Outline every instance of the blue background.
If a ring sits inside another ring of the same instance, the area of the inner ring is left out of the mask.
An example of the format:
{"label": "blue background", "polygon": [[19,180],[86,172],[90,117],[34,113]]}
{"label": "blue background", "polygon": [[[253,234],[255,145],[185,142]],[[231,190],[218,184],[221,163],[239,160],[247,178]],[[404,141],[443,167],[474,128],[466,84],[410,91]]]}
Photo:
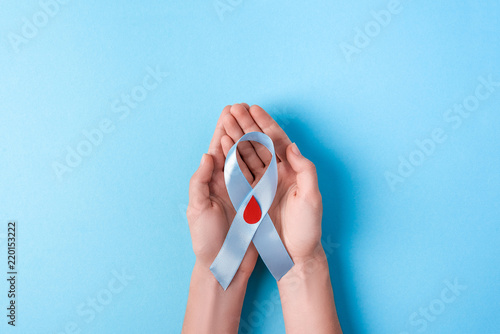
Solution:
{"label": "blue background", "polygon": [[[387,9],[389,1],[358,1],[354,2],[233,0],[230,9],[219,16],[212,1],[161,1],[135,2],[69,1],[54,8],[45,23],[38,0],[1,3],[0,24],[0,243],[2,263],[0,328],[2,333],[65,333],[72,323],[83,333],[178,333],[181,329],[194,257],[185,215],[189,179],[206,150],[221,109],[228,104],[243,102],[260,105],[273,115],[306,155],[316,163],[324,202],[323,239],[330,243],[329,262],[339,316],[345,333],[500,333],[499,307],[500,123],[500,86],[459,124],[445,119],[447,110],[476,92],[480,76],[500,82],[500,3],[496,1],[401,1],[399,12],[378,33],[371,12]],[[269,301],[277,285],[260,261],[250,282],[241,319],[251,324],[253,333],[284,333],[284,325],[279,304],[263,313],[255,306]],[[8,219],[18,220],[18,324],[15,330],[6,325],[6,227]],[[409,175],[391,189],[385,173],[397,173],[401,157],[407,160],[418,147],[414,141],[428,139],[435,128],[443,129],[446,139]],[[86,139],[82,132],[94,129],[107,118],[114,129],[75,167],[58,178],[53,163],[64,164],[69,147],[74,149]],[[112,106],[141,84],[150,67],[170,74],[126,115]],[[92,298],[107,297],[114,270],[132,276],[125,287],[109,299],[92,321],[78,314],[78,306]],[[466,287],[430,321],[421,316],[418,309],[438,304],[447,279]],[[372,27],[370,42],[349,58],[342,52],[342,42],[355,46],[356,31]],[[24,18],[32,23],[34,14],[41,27],[15,49],[11,36],[23,36]],[[414,311],[421,322],[418,326],[409,322]]]}

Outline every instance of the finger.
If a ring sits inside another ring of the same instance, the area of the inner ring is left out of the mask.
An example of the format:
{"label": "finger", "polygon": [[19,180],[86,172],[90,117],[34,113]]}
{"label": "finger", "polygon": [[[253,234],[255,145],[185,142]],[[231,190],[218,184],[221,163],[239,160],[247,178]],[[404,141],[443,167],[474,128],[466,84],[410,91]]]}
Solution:
{"label": "finger", "polygon": [[217,171],[222,171],[224,164],[224,157],[221,145],[221,139],[226,133],[223,124],[223,120],[226,115],[230,113],[231,105],[227,105],[223,110],[218,120],[209,148],[208,153],[213,156],[214,164],[214,169]]}
{"label": "finger", "polygon": [[241,105],[245,107],[246,110],[247,108],[248,112],[250,110],[250,106],[246,103],[241,103]]}
{"label": "finger", "polygon": [[317,174],[315,165],[301,154],[296,144],[294,143],[289,145],[286,150],[287,154],[287,159],[290,165],[297,175],[297,186],[299,194],[308,196],[312,195],[313,196],[319,194],[319,190],[318,183]]}
{"label": "finger", "polygon": [[[252,184],[255,178],[244,161],[242,160],[240,155],[238,151],[237,152],[237,157],[240,168],[243,174],[249,183]],[[225,135],[222,139],[221,143],[223,148],[224,156],[227,157],[227,155],[232,146],[234,145],[234,141],[227,135]]]}
{"label": "finger", "polygon": [[[242,158],[245,162],[250,170],[255,174],[262,170],[265,166],[256,152],[253,146],[247,141],[242,141],[238,146],[238,150],[240,153]],[[233,115],[229,114],[225,116],[224,123],[224,127],[227,134],[231,137],[234,142],[238,141],[244,134]]]}
{"label": "finger", "polygon": [[231,148],[234,144],[234,141],[227,135],[226,135],[222,137],[221,143],[223,151],[224,157],[227,158],[228,153]]}
{"label": "finger", "polygon": [[[233,105],[230,111],[233,116],[244,133],[255,132],[253,131],[262,132],[261,128],[257,125],[252,117],[249,112],[249,106],[248,109],[243,104],[239,105]],[[251,144],[264,165],[271,160],[271,155],[269,151],[262,145],[251,143]]]}
{"label": "finger", "polygon": [[211,155],[207,154],[204,154],[201,160],[200,166],[191,178],[189,188],[189,205],[198,210],[202,210],[210,206],[211,206],[210,193],[209,186],[214,168],[214,161]]}
{"label": "finger", "polygon": [[262,130],[266,134],[273,140],[277,156],[282,160],[286,160],[286,149],[291,143],[291,141],[283,130],[269,114],[260,107],[256,105],[250,106],[250,113],[255,122]]}

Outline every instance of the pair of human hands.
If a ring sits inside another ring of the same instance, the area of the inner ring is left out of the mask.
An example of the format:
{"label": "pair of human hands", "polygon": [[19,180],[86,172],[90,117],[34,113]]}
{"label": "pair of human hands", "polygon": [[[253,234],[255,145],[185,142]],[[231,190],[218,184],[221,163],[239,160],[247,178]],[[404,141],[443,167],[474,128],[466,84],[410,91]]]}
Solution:
{"label": "pair of human hands", "polygon": [[[189,189],[189,202],[187,214],[193,247],[197,263],[208,269],[220,250],[236,212],[231,202],[225,186],[223,169],[226,156],[234,143],[246,133],[255,131],[262,132],[269,136],[273,141],[277,158],[278,178],[277,192],[272,205],[268,213],[293,261],[297,264],[312,259],[321,247],[322,200],[318,185],[315,165],[301,154],[296,144],[291,141],[283,130],[270,115],[257,105],[250,106],[243,103],[225,107],[219,119],[207,154],[203,155],[199,168],[191,178]],[[258,183],[271,159],[270,151],[258,143],[242,142],[238,146],[238,157],[240,168],[252,187]],[[251,243],[236,275],[249,276],[253,270],[258,256],[255,246]]]}

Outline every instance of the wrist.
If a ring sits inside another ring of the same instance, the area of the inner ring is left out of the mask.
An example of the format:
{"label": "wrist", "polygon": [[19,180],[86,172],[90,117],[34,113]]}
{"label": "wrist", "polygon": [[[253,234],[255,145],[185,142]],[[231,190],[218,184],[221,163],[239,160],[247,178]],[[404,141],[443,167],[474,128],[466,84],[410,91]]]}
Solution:
{"label": "wrist", "polygon": [[189,334],[194,333],[198,334],[225,333],[236,333],[238,329],[246,288],[247,282],[242,276],[234,278],[225,292],[208,267],[202,264],[197,261],[194,266],[191,279],[188,302],[182,333]]}
{"label": "wrist", "polygon": [[[193,270],[193,277],[199,282],[203,282],[203,284],[207,289],[220,291],[224,291],[222,287],[215,277],[211,271],[209,266],[197,260],[195,263]],[[245,289],[249,279],[251,272],[247,273],[239,269],[235,275],[231,283],[227,289],[228,292],[231,287],[231,290],[238,290]]]}
{"label": "wrist", "polygon": [[208,267],[198,261],[196,261],[194,266],[193,268],[192,277],[199,282],[200,281],[204,282],[205,287],[208,288],[216,288],[218,283],[217,281]]}
{"label": "wrist", "polygon": [[299,265],[299,266],[312,261],[321,261],[327,258],[326,257],[322,244],[320,243],[322,242],[317,242],[316,245],[308,247],[310,249],[306,252],[302,252],[302,254],[291,253],[292,259],[294,263],[295,264]]}
{"label": "wrist", "polygon": [[297,285],[297,284],[309,281],[313,277],[321,277],[325,276],[329,278],[329,268],[327,258],[323,248],[320,242],[311,254],[303,256],[293,256],[294,265],[278,282],[278,287],[281,291],[282,288],[286,289]]}
{"label": "wrist", "polygon": [[315,333],[343,333],[338,322],[336,312],[332,287],[330,279],[328,263],[326,255],[322,247],[318,247],[309,257],[294,258],[295,264],[293,268],[278,282],[279,293],[285,321],[286,332],[292,334],[309,332],[313,327]]}

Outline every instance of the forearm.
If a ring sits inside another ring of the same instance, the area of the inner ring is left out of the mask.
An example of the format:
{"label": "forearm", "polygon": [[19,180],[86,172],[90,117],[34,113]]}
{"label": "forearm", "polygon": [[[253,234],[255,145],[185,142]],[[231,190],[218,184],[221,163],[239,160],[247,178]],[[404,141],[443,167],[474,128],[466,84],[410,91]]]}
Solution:
{"label": "forearm", "polygon": [[295,265],[278,283],[286,329],[287,334],[302,333],[315,333],[319,334],[326,333],[342,333],[340,325],[337,317],[327,260],[322,247],[318,247],[314,255],[306,259],[294,259]]}
{"label": "forearm", "polygon": [[187,334],[219,333],[223,334],[230,333],[237,333],[238,329],[241,312],[248,279],[245,275],[238,273],[237,274],[225,292],[208,268],[195,264],[191,278],[189,294],[182,333]]}

